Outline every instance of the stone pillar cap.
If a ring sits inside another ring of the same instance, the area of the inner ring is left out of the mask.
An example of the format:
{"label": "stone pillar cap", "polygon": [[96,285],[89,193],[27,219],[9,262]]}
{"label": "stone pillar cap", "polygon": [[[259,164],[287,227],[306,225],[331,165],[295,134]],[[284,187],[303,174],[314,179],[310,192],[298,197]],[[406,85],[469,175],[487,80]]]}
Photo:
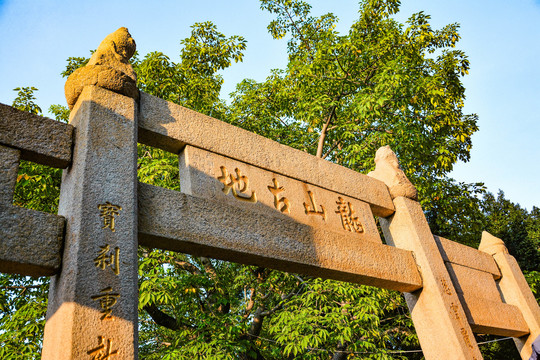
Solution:
{"label": "stone pillar cap", "polygon": [[84,87],[90,85],[95,85],[134,99],[138,101],[139,93],[136,84],[136,75],[129,61],[136,49],[136,45],[127,28],[122,27],[117,30],[106,37],[101,43],[90,59],[87,65],[76,70],[68,77],[65,86],[65,95],[69,108],[73,109]]}
{"label": "stone pillar cap", "polygon": [[375,159],[376,169],[368,174],[369,176],[382,181],[387,185],[392,199],[399,197],[406,197],[413,200],[417,200],[417,191],[413,184],[409,181],[399,164],[396,154],[391,149],[389,145],[379,148],[376,153]]}
{"label": "stone pillar cap", "polygon": [[487,253],[493,255],[499,253],[508,253],[508,250],[502,240],[492,235],[486,231],[483,231],[481,241],[479,246],[479,250]]}

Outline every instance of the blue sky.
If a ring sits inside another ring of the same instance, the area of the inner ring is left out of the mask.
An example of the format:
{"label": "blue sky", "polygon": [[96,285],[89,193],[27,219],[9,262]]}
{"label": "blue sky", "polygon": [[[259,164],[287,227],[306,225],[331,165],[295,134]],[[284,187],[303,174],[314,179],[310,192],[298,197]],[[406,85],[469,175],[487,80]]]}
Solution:
{"label": "blue sky", "polygon": [[[223,72],[225,82],[222,95],[230,93],[238,82],[245,78],[252,78],[262,82],[272,68],[283,67],[286,63],[286,42],[272,39],[265,29],[272,17],[261,10],[257,0],[159,1],[75,1],[0,0],[0,102],[10,104],[16,95],[11,89],[20,86],[36,86],[39,90],[37,94],[38,102],[45,111],[51,104],[65,104],[63,93],[64,80],[60,75],[69,56],[88,56],[90,49],[94,49],[106,35],[122,26],[128,27],[141,54],[156,50],[164,52],[176,61],[180,48],[180,40],[188,36],[192,23],[210,20],[226,35],[242,35],[249,41],[244,61]],[[540,133],[540,2],[532,0],[494,1],[403,0],[398,20],[403,21],[414,12],[423,11],[432,16],[431,24],[437,28],[453,22],[460,22],[462,39],[457,46],[469,56],[471,63],[471,73],[463,80],[466,90],[465,113],[478,113],[480,131],[474,135],[470,162],[458,164],[451,175],[461,182],[485,182],[489,191],[496,193],[501,188],[508,198],[529,209],[540,204],[540,191],[536,188],[540,177],[538,137]],[[333,11],[340,19],[339,31],[345,32],[357,17],[358,1],[344,0],[310,1],[315,15]]]}

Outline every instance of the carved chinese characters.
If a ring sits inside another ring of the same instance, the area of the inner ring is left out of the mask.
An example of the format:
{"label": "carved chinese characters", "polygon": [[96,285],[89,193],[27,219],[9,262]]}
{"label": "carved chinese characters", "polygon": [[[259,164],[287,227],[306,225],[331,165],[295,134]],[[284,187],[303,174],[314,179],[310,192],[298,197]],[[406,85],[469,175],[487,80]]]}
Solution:
{"label": "carved chinese characters", "polygon": [[[120,275],[120,247],[111,248],[110,244],[107,243],[99,247],[99,250],[93,260],[94,265],[97,269],[97,278],[101,279],[100,283],[107,282],[107,277],[103,277],[103,271],[110,269],[115,276]],[[121,295],[113,290],[111,285],[101,289],[99,293],[90,297],[98,307],[100,311],[100,321],[113,320],[113,309],[117,303]],[[119,216],[122,209],[120,205],[113,204],[107,201],[103,204],[98,204],[99,215],[102,222],[102,231],[108,231],[115,232],[116,227],[115,218]],[[109,359],[118,354],[118,350],[112,350],[110,338],[103,342],[103,336],[98,336],[99,346],[87,352],[94,359]]]}
{"label": "carved chinese characters", "polygon": [[111,359],[113,355],[117,355],[118,351],[117,350],[113,350],[112,345],[112,341],[109,339],[104,340],[103,336],[98,336],[98,345],[97,347],[87,351],[87,353],[92,360],[106,360]]}
{"label": "carved chinese characters", "polygon": [[331,230],[343,232],[349,235],[370,241],[381,242],[369,205],[357,199],[293,179],[190,146],[186,146],[180,158],[181,191],[189,194],[231,204],[253,211],[272,216],[288,216],[301,223]]}
{"label": "carved chinese characters", "polygon": [[237,168],[235,168],[235,174],[230,174],[224,166],[220,166],[221,174],[217,179],[224,185],[223,189],[222,189],[225,194],[228,194],[232,190],[232,195],[239,200],[255,203],[257,202],[257,198],[255,192],[251,191],[251,195],[247,196],[249,184],[249,180],[246,176],[242,175],[241,171]]}
{"label": "carved chinese characters", "polygon": [[101,290],[100,294],[92,296],[91,299],[99,301],[100,306],[102,315],[101,320],[107,319],[111,319],[112,307],[117,303],[117,299],[121,296],[117,293],[112,293],[112,287],[108,287]]}
{"label": "carved chinese characters", "polygon": [[320,206],[320,210],[317,210],[317,206],[314,197],[313,192],[308,190],[307,193],[309,197],[310,201],[309,205],[304,202],[303,204],[306,215],[320,215],[324,221],[325,219],[326,221],[326,211],[323,205]]}
{"label": "carved chinese characters", "polygon": [[120,249],[117,246],[113,251],[109,249],[111,247],[107,244],[100,247],[100,251],[98,255],[94,260],[94,265],[102,270],[106,270],[106,267],[110,267],[113,272],[117,275],[120,273],[119,262]]}
{"label": "carved chinese characters", "polygon": [[364,231],[363,227],[359,220],[357,216],[354,216],[354,212],[352,204],[349,202],[345,202],[342,197],[338,197],[338,201],[336,201],[338,208],[335,212],[340,215],[342,223],[343,228],[348,231],[353,232],[359,233],[363,233]]}
{"label": "carved chinese characters", "polygon": [[274,186],[268,186],[268,190],[273,194],[274,198],[274,207],[280,211],[283,212],[290,214],[291,209],[289,208],[291,207],[290,203],[288,199],[284,197],[280,197],[279,194],[285,190],[283,186],[279,187],[279,182],[274,178],[272,179],[273,185]]}
{"label": "carved chinese characters", "polygon": [[103,228],[109,228],[113,233],[115,230],[115,217],[118,216],[123,207],[116,205],[114,205],[108,202],[104,204],[98,204],[98,208],[100,211],[100,216],[103,221]]}

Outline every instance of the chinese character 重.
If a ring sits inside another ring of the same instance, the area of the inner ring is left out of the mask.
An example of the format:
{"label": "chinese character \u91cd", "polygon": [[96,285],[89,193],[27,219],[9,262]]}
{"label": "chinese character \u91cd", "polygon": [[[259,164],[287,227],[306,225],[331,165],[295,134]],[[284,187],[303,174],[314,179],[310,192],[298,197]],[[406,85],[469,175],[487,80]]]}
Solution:
{"label": "chinese character \u91cd", "polygon": [[117,302],[117,300],[121,295],[116,293],[112,293],[112,287],[108,287],[101,290],[101,294],[95,295],[91,297],[94,300],[98,300],[102,310],[102,314],[101,320],[107,319],[111,319],[112,308]]}

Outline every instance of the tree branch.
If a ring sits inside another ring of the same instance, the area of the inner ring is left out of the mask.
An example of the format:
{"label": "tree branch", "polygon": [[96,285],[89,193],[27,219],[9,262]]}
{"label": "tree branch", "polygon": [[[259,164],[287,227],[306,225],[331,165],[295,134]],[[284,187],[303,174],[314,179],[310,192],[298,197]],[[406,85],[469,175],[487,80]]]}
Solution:
{"label": "tree branch", "polygon": [[143,308],[151,317],[158,325],[165,327],[172,330],[178,330],[184,328],[188,328],[193,329],[192,325],[180,322],[176,319],[167,314],[160,310],[158,308],[155,304],[147,304]]}

